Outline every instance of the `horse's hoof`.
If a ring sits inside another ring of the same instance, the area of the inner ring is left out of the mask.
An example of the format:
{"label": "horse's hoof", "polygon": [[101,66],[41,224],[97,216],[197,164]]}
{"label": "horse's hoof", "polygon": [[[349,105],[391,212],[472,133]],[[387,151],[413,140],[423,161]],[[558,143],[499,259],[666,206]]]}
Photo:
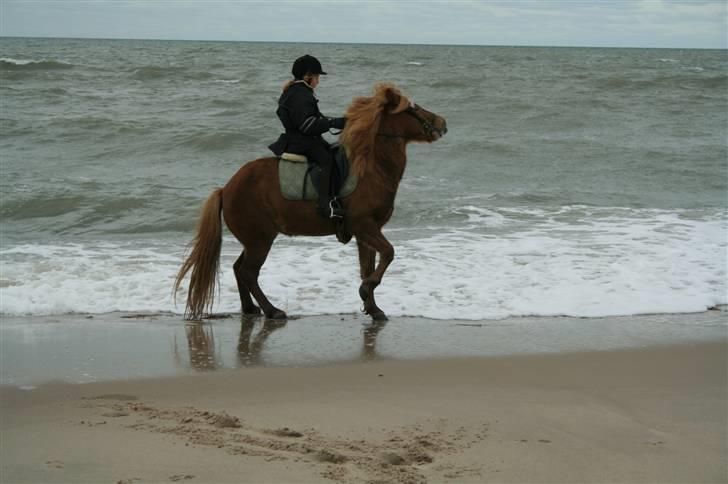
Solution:
{"label": "horse's hoof", "polygon": [[372,320],[376,322],[381,322],[388,321],[388,318],[384,312],[380,310],[371,314]]}
{"label": "horse's hoof", "polygon": [[243,308],[243,314],[247,316],[257,316],[262,314],[262,312],[260,308],[256,306],[254,306],[247,308]]}
{"label": "horse's hoof", "polygon": [[287,315],[284,311],[280,310],[276,310],[271,313],[266,315],[267,318],[273,320],[284,320],[288,319]]}

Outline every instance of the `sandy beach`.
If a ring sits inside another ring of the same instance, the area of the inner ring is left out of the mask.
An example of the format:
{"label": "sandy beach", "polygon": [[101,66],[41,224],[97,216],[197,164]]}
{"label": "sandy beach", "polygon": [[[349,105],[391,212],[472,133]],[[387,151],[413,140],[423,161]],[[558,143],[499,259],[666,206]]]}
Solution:
{"label": "sandy beach", "polygon": [[452,358],[375,359],[298,367],[250,367],[153,378],[121,379],[83,384],[53,383],[33,387],[3,386],[1,394],[1,482],[108,482],[112,483],[191,482],[726,482],[727,383],[726,370],[728,338],[707,341],[614,350]]}

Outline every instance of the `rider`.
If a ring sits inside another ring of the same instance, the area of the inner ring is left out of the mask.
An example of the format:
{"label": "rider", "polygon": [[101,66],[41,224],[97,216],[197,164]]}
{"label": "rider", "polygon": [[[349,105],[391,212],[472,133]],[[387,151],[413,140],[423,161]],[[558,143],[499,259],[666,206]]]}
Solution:
{"label": "rider", "polygon": [[324,218],[343,218],[344,210],[332,202],[336,199],[330,192],[330,184],[334,160],[330,152],[330,145],[321,135],[331,129],[343,129],[346,121],[345,117],[333,118],[323,116],[318,107],[318,100],[314,94],[314,89],[319,85],[320,75],[326,75],[319,61],[313,56],[305,55],[295,60],[292,67],[293,80],[287,82],[279,99],[276,113],[286,130],[269,148],[278,156],[285,152],[305,155],[318,165],[320,171],[317,213]]}

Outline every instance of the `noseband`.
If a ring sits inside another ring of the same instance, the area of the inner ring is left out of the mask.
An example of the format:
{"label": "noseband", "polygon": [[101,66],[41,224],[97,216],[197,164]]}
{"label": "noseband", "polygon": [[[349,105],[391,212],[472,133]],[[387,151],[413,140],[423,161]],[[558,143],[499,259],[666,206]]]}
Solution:
{"label": "noseband", "polygon": [[[441,138],[443,135],[442,129],[438,128],[417,113],[416,108],[411,106],[404,110],[403,112],[415,118],[420,124],[422,128],[423,132],[426,136],[431,136],[435,131]],[[394,138],[403,138],[408,139],[406,136],[393,134],[383,133],[377,133],[377,136],[389,137]]]}

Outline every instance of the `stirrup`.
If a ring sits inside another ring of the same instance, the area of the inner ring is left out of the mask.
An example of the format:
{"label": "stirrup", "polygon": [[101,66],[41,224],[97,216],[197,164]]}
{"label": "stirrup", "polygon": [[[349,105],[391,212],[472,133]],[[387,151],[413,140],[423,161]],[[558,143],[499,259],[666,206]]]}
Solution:
{"label": "stirrup", "polygon": [[332,197],[329,202],[329,218],[336,219],[344,219],[345,211],[341,205],[337,197]]}

